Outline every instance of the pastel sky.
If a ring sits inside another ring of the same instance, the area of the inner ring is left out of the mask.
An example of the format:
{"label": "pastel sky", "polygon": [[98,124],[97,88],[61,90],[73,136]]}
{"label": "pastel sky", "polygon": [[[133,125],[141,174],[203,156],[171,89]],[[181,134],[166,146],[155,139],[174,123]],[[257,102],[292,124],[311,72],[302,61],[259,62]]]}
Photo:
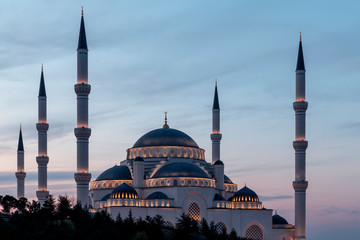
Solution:
{"label": "pastel sky", "polygon": [[308,239],[351,239],[360,234],[359,146],[360,124],[359,98],[360,84],[360,2],[354,1],[254,1],[236,0],[218,1],[208,0],[186,1],[145,0],[101,1],[92,0],[72,1],[39,0],[35,1],[0,1],[0,195],[16,195],[16,153],[19,124],[22,123],[25,149],[26,194],[30,199],[35,197],[37,165],[35,159],[37,152],[37,100],[41,66],[43,62],[48,104],[49,139],[48,150],[50,161],[48,166],[49,190],[53,195],[64,194],[74,197],[75,189],[73,174],[76,168],[76,140],[73,133],[76,122],[76,96],[72,87],[76,82],[76,52],[81,6],[84,6],[86,30],[89,50],[89,82],[92,86],[89,103],[92,134],[90,141],[90,170],[95,178],[102,171],[124,160],[128,149],[145,133],[163,125],[164,111],[168,112],[169,125],[190,135],[206,152],[206,159],[211,160],[211,112],[215,78],[218,82],[221,113],[221,131],[223,135],[221,154],[226,174],[241,187],[245,184],[258,194],[265,207],[276,210],[291,223],[294,223],[294,191],[291,184],[294,179],[294,151],[292,147],[294,136],[294,112],[292,108],[295,92],[295,68],[300,30],[302,34],[307,78],[307,138],[309,145],[307,152],[307,178],[309,182],[307,212]]}

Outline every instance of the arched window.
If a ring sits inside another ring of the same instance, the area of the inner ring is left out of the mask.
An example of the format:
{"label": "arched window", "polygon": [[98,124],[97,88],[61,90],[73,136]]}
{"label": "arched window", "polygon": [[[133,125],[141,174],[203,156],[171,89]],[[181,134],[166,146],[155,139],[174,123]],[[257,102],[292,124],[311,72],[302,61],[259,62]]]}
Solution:
{"label": "arched window", "polygon": [[195,202],[192,202],[189,207],[188,209],[188,213],[189,217],[193,219],[194,220],[199,221],[201,220],[200,209],[199,205]]}
{"label": "arched window", "polygon": [[247,229],[246,234],[246,238],[252,239],[255,240],[263,240],[263,233],[260,227],[256,225],[252,225]]}
{"label": "arched window", "polygon": [[177,180],[174,180],[174,186],[177,186]]}
{"label": "arched window", "polygon": [[215,226],[215,228],[218,234],[220,234],[227,230],[226,225],[222,222],[218,222]]}

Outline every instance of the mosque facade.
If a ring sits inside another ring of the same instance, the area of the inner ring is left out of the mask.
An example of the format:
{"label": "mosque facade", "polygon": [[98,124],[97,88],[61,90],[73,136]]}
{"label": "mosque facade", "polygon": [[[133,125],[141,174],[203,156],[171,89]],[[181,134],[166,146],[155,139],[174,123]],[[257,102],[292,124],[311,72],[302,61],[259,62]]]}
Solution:
{"label": "mosque facade", "polygon": [[[240,187],[225,175],[225,165],[220,156],[220,144],[222,137],[220,130],[220,108],[217,85],[215,87],[212,111],[212,130],[210,137],[212,144],[212,157],[211,162],[206,161],[205,152],[190,136],[179,130],[170,127],[165,113],[165,122],[162,127],[146,133],[136,141],[132,147],[127,150],[127,157],[117,165],[104,171],[92,181],[88,167],[89,163],[89,150],[88,146],[91,130],[88,126],[88,100],[91,88],[87,78],[87,54],[88,50],[86,39],[84,18],[82,13],[78,46],[78,80],[74,87],[77,98],[77,125],[74,131],[77,141],[77,172],[73,175],[77,185],[77,200],[83,204],[91,207],[93,211],[106,211],[115,219],[118,215],[127,216],[130,210],[135,218],[140,217],[162,215],[167,225],[174,226],[178,217],[184,213],[198,221],[204,218],[209,222],[214,222],[218,232],[225,230],[229,232],[233,229],[241,236],[259,240],[267,239],[276,240],[305,240],[305,202],[307,183],[305,179],[305,153],[307,145],[305,138],[305,113],[307,106],[305,99],[305,70],[302,49],[302,43],[300,38],[299,51],[296,72],[296,101],[294,105],[296,116],[296,137],[294,143],[296,168],[295,180],[293,184],[295,192],[295,226],[290,224],[283,218],[277,214],[273,214],[273,210],[264,208],[261,200],[256,193],[247,186]],[[46,132],[48,128],[46,120],[46,97],[44,80],[42,72],[41,77],[39,96],[39,122],[37,126],[39,133],[39,155],[37,159],[39,166],[39,189],[36,193],[41,203],[48,194],[46,170],[48,161]],[[25,174],[23,164],[23,152],[22,134],[20,129],[18,153],[18,197],[24,196],[24,184]]]}

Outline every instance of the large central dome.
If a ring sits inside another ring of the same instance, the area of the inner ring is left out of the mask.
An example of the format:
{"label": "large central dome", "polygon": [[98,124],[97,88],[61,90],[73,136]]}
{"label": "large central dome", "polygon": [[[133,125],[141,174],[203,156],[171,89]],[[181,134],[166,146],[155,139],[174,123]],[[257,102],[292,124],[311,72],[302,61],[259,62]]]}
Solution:
{"label": "large central dome", "polygon": [[151,131],[147,133],[137,140],[137,141],[133,146],[133,148],[141,147],[154,146],[177,146],[188,147],[199,148],[196,142],[189,136],[183,132],[180,131],[175,129],[169,128],[160,128]]}

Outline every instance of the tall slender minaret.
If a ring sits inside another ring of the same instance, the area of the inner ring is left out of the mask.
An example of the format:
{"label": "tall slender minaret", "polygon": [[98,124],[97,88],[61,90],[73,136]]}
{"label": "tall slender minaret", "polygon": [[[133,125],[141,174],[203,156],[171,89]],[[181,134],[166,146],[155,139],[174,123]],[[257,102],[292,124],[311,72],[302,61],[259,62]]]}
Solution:
{"label": "tall slender minaret", "polygon": [[24,197],[24,190],[25,186],[24,185],[26,174],[26,173],[24,170],[24,149],[23,142],[21,125],[20,127],[19,136],[17,154],[17,172],[15,173],[17,180],[17,197],[18,199],[22,197]]}
{"label": "tall slender minaret", "polygon": [[301,33],[300,38],[298,55],[296,71],[296,101],[292,104],[295,111],[295,141],[293,141],[293,146],[295,150],[295,181],[293,181],[293,187],[295,191],[295,239],[300,240],[306,240],[306,191],[308,184],[306,180],[306,151],[308,144],[306,140],[305,132],[306,109],[307,111],[308,104],[305,100],[305,68],[302,48],[302,44]]}
{"label": "tall slender minaret", "polygon": [[43,65],[41,68],[41,75],[39,91],[38,100],[38,122],[36,125],[38,132],[38,155],[36,158],[38,165],[38,191],[36,191],[36,195],[40,204],[41,204],[42,206],[49,194],[49,192],[47,189],[47,165],[49,161],[49,158],[47,154],[47,133],[49,126],[47,122],[47,100],[45,86],[43,70]]}
{"label": "tall slender minaret", "polygon": [[77,96],[77,127],[73,130],[77,139],[77,172],[73,175],[77,185],[77,201],[81,203],[84,206],[88,205],[89,199],[89,183],[91,179],[91,175],[88,171],[89,165],[89,138],[91,134],[91,130],[88,126],[88,96],[91,90],[91,87],[88,83],[88,51],[85,30],[83,11],[82,10],[77,53],[77,84],[75,84],[74,89]]}
{"label": "tall slender minaret", "polygon": [[215,82],[215,89],[213,106],[212,111],[212,134],[210,135],[212,142],[212,164],[213,164],[218,160],[220,160],[220,143],[222,136],[220,132],[220,112],[217,87],[217,82]]}

